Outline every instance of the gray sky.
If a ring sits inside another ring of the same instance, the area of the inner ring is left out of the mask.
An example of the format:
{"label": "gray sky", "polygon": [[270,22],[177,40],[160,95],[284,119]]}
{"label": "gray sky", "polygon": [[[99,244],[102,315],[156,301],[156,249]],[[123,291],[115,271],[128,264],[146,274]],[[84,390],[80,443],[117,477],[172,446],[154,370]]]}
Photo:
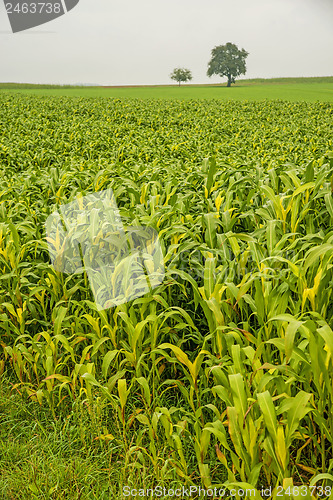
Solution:
{"label": "gray sky", "polygon": [[80,0],[79,4],[67,14],[44,25],[25,32],[12,34],[3,2],[0,0],[0,51],[1,57],[0,82],[60,83],[93,83],[106,85],[165,84],[172,83],[168,76],[175,67],[188,67],[193,73],[192,83],[213,83],[223,81],[218,77],[207,78],[206,71],[212,48],[230,41],[249,52],[246,77],[333,76],[333,0],[88,0]]}

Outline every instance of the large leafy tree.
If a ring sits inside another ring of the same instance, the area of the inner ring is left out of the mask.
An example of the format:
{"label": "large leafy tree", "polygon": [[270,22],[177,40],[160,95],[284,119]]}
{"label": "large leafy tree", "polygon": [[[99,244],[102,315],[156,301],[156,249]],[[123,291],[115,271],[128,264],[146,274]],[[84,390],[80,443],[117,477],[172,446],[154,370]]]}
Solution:
{"label": "large leafy tree", "polygon": [[232,83],[235,83],[235,78],[242,74],[246,74],[246,59],[249,53],[243,49],[240,50],[235,44],[229,42],[224,45],[216,46],[211,52],[211,60],[209,61],[207,75],[210,77],[215,74],[223,77],[227,77],[228,81],[227,86],[230,87]]}
{"label": "large leafy tree", "polygon": [[185,82],[191,80],[192,80],[192,75],[190,70],[183,68],[175,68],[170,76],[170,78],[178,82],[180,86],[181,81],[182,82]]}

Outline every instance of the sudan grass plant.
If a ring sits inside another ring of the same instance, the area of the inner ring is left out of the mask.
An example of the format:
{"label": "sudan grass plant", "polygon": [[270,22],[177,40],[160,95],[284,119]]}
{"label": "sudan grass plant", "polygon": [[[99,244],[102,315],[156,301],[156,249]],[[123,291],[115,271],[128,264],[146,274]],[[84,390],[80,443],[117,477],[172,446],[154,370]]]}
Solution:
{"label": "sudan grass plant", "polygon": [[[153,485],[249,486],[259,488],[316,484],[327,487],[333,483],[332,438],[333,303],[332,299],[333,201],[332,106],[324,103],[226,103],[199,101],[190,102],[48,98],[1,95],[0,264],[1,268],[0,339],[0,367],[12,381],[11,393],[29,401],[30,412],[43,412],[62,440],[70,428],[79,456],[93,454],[92,473],[99,496],[103,485],[120,495],[122,485]],[[44,224],[49,214],[81,193],[86,194],[112,187],[124,222],[136,226],[150,226],[157,230],[163,247],[166,276],[164,282],[150,294],[118,307],[98,312],[85,274],[73,276],[59,273],[50,266]],[[77,496],[59,478],[61,463],[57,458],[51,483],[40,485],[29,480],[30,491],[36,495],[47,492],[50,498],[61,498],[61,490]],[[3,490],[9,495],[13,487],[8,457],[1,461],[5,479]],[[77,488],[86,488],[87,480],[73,472]],[[4,417],[8,436],[15,435],[14,424]],[[97,479],[96,463],[108,472]]]}

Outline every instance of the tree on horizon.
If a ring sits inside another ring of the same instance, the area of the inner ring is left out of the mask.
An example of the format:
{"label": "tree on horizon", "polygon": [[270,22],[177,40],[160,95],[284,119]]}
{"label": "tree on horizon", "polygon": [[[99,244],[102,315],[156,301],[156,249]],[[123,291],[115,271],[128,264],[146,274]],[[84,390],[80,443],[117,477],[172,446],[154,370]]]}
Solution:
{"label": "tree on horizon", "polygon": [[192,80],[192,74],[190,70],[185,68],[175,68],[170,76],[171,79],[177,81],[179,84],[180,87],[181,82],[184,82]]}
{"label": "tree on horizon", "polygon": [[207,75],[210,77],[215,74],[223,77],[227,77],[227,87],[230,87],[232,83],[235,83],[235,78],[242,74],[246,74],[246,59],[249,54],[245,49],[240,49],[234,44],[229,42],[224,45],[216,46],[211,52],[211,59],[208,64]]}

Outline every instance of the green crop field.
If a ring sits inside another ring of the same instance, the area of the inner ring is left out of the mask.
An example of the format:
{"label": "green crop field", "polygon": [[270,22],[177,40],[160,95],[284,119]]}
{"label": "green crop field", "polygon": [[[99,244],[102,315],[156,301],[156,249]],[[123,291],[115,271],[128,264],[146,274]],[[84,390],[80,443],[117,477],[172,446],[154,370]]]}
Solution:
{"label": "green crop field", "polygon": [[333,77],[315,77],[313,78],[294,78],[241,80],[236,82],[236,85],[230,88],[220,85],[185,85],[153,86],[121,87],[82,87],[12,84],[0,84],[0,89],[10,90],[14,92],[52,96],[89,97],[131,98],[150,99],[154,98],[187,100],[200,99],[245,100],[256,100],[275,99],[292,101],[323,102],[333,102]]}
{"label": "green crop field", "polygon": [[[123,498],[123,488],[186,487],[224,488],[227,492],[210,498],[229,498],[232,487],[256,489],[251,498],[267,498],[261,488],[272,487],[272,499],[284,488],[283,498],[329,498],[333,479],[333,296],[333,106],[328,102],[257,101],[185,100],[78,98],[22,94],[4,90],[0,91],[0,375],[0,497],[6,499],[98,499]],[[112,187],[122,218],[130,225],[150,226],[158,232],[163,249],[166,274],[164,282],[148,294],[129,303],[101,311],[96,308],[86,275],[69,275],[56,272],[50,264],[45,227],[47,216],[76,197]],[[215,88],[214,92],[243,92],[242,88]],[[310,84],[315,96],[319,84]]]}

